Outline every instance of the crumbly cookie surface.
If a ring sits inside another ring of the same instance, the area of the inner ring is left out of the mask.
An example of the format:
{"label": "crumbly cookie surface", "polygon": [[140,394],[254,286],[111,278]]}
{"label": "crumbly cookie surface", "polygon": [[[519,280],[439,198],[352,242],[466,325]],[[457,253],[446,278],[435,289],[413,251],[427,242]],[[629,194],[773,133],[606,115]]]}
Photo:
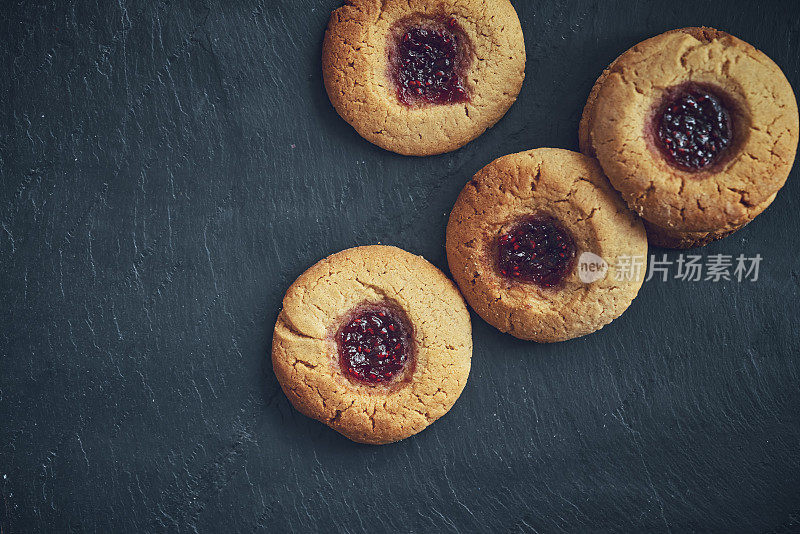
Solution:
{"label": "crumbly cookie surface", "polygon": [[[646,273],[647,240],[642,223],[627,207],[610,185],[596,161],[579,153],[558,149],[537,149],[499,158],[479,171],[461,192],[450,216],[447,231],[447,252],[450,270],[469,303],[481,317],[500,330],[521,338],[544,342],[560,341],[588,334],[601,328],[623,313],[638,293]],[[591,283],[584,283],[579,274],[580,260],[560,288],[542,288],[532,284],[510,280],[500,274],[497,263],[496,243],[499,236],[519,218],[540,213],[555,217],[572,233],[578,254],[591,253],[603,258],[608,264],[607,276]],[[634,261],[640,264],[639,272],[623,272],[626,264],[633,265]]]}
{"label": "crumbly cookie surface", "polygon": [[663,228],[643,220],[650,244],[658,247],[678,249],[687,249],[705,246],[712,242],[726,237],[734,233],[750,223],[753,219],[767,208],[778,195],[774,194],[763,203],[755,208],[752,213],[752,218],[741,223],[724,227],[714,231],[706,232],[687,232]]}
{"label": "crumbly cookie surface", "polygon": [[[474,139],[498,121],[515,101],[523,82],[526,56],[522,31],[516,12],[508,0],[352,0],[333,12],[324,39],[322,61],[324,82],[331,101],[338,112],[365,139],[385,149],[407,155],[432,155],[454,150]],[[399,101],[396,88],[389,72],[389,53],[394,33],[403,22],[416,17],[447,17],[455,20],[468,40],[469,65],[463,76],[470,101],[451,104],[408,106]]]}
{"label": "crumbly cookie surface", "polygon": [[[668,32],[639,43],[616,59],[598,79],[588,99],[580,125],[579,139],[582,152],[597,157],[610,180],[631,207],[650,223],[674,235],[687,232],[687,241],[693,240],[692,233],[720,237],[749,222],[768,205],[768,201],[784,184],[794,161],[798,138],[798,111],[793,91],[779,67],[763,53],[741,40],[713,28],[685,28]],[[733,112],[735,139],[728,159],[713,167],[697,172],[682,171],[667,163],[645,131],[647,122],[666,91],[685,82],[704,84],[718,89],[730,101]]]}
{"label": "crumbly cookie surface", "polygon": [[[423,258],[394,247],[376,245],[352,248],[325,258],[307,270],[288,289],[274,330],[272,352],[273,368],[286,395],[299,411],[326,424],[354,441],[376,444],[394,442],[418,433],[449,410],[462,392],[469,374],[472,349],[470,317],[464,302],[455,285],[437,269]],[[349,312],[362,304],[389,302],[403,310],[413,327],[414,363],[409,375],[402,382],[388,385],[368,385],[348,379],[340,367],[334,334]]]}

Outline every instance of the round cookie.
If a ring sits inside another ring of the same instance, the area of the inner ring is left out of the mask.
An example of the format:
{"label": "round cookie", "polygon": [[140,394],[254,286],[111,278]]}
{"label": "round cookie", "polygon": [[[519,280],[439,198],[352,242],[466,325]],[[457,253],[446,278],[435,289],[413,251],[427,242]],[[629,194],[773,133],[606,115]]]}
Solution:
{"label": "round cookie", "polygon": [[760,51],[729,34],[710,28],[687,28],[670,31],[639,43],[616,59],[596,81],[584,110],[578,135],[582,153],[597,157],[611,182],[629,205],[647,221],[648,230],[656,245],[680,248],[702,245],[738,230],[767,208],[787,178],[793,163],[798,141],[798,111],[793,91],[779,67]]}
{"label": "round cookie", "polygon": [[470,318],[463,299],[454,284],[440,271],[423,258],[394,247],[377,245],[352,248],[329,256],[309,268],[288,289],[274,330],[272,350],[273,368],[285,394],[300,412],[324,423],[354,441],[375,444],[394,442],[420,432],[450,409],[461,394],[469,375],[472,347]]}
{"label": "round cookie", "polygon": [[461,192],[451,213],[447,229],[447,253],[450,269],[465,298],[481,317],[500,330],[520,338],[544,342],[563,341],[596,331],[623,313],[638,293],[646,273],[647,241],[643,223],[627,207],[605,177],[596,160],[575,152],[558,149],[543,148],[501,157],[480,170]]}
{"label": "round cookie", "polygon": [[324,39],[322,59],[324,83],[331,101],[339,114],[367,140],[385,149],[402,154],[422,156],[452,151],[473,140],[498,121],[515,101],[524,79],[525,55],[524,40],[518,16],[508,0],[352,0],[332,13]]}

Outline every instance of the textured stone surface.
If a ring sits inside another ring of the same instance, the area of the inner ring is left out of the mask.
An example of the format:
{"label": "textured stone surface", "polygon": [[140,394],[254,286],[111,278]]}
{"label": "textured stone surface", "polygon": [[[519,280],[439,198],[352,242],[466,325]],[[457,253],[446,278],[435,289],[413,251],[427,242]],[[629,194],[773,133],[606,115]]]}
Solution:
{"label": "textured stone surface", "polygon": [[649,531],[796,532],[800,527],[800,402],[797,319],[800,309],[798,170],[767,212],[736,234],[702,250],[702,254],[763,254],[761,277],[757,283],[648,281],[629,312],[594,336],[548,347],[501,334],[473,315],[475,348],[471,379],[455,408],[433,427],[408,440],[381,448],[358,445],[293,410],[279,388],[269,361],[271,334],[282,296],[291,281],[316,260],[345,247],[376,242],[398,245],[445,268],[444,229],[456,194],[477,170],[500,155],[544,145],[575,149],[579,117],[589,89],[604,66],[637,41],[671,28],[702,23],[725,29],[767,52],[800,89],[800,14],[797,2],[752,3],[516,2],[527,41],[527,76],[518,101],[495,128],[457,152],[422,160],[385,152],[361,139],[332,109],[321,83],[320,48],[328,14],[340,1],[120,2],[3,2],[0,11],[0,319],[0,523],[3,532],[198,532],[271,530],[463,532]]}

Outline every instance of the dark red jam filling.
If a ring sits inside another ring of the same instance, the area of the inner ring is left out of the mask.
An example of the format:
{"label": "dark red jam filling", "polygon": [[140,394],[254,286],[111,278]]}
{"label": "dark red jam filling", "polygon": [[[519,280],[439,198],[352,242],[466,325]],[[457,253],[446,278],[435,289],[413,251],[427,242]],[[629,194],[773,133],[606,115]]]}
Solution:
{"label": "dark red jam filling", "polygon": [[403,373],[411,355],[411,338],[409,330],[399,311],[384,305],[369,305],[357,311],[341,326],[336,335],[336,339],[342,370],[348,378],[370,384],[377,384],[390,382]]}
{"label": "dark red jam filling", "polygon": [[662,107],[655,119],[656,136],[667,161],[677,168],[688,171],[698,171],[717,163],[733,141],[733,127],[731,115],[722,100],[706,88],[694,85],[686,85],[675,92]]}
{"label": "dark red jam filling", "polygon": [[574,268],[576,249],[571,233],[554,218],[536,214],[519,222],[508,232],[499,236],[499,269],[501,274],[510,279],[537,284],[542,287],[553,287],[559,285]]}
{"label": "dark red jam filling", "polygon": [[390,54],[390,67],[392,76],[397,87],[398,100],[407,105],[422,103],[433,104],[448,104],[468,101],[469,97],[462,78],[466,53],[465,43],[466,37],[454,18],[443,18],[423,21],[409,26],[397,33],[395,46]]}

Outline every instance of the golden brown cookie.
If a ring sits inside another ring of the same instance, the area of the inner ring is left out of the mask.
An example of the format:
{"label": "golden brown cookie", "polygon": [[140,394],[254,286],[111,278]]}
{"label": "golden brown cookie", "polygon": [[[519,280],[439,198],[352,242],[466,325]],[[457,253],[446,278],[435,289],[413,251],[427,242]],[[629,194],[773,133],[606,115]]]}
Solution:
{"label": "golden brown cookie", "polygon": [[299,411],[326,424],[354,441],[376,444],[394,442],[420,432],[450,409],[461,394],[469,374],[472,349],[470,318],[464,301],[453,283],[435,267],[422,258],[394,247],[376,245],[352,248],[332,255],[309,268],[288,289],[274,330],[272,356],[274,370],[284,392]]}
{"label": "golden brown cookie", "polygon": [[636,45],[616,59],[597,80],[586,104],[578,133],[582,152],[597,157],[614,187],[619,190],[630,207],[645,218],[657,244],[682,248],[701,245],[736,231],[762,212],[785,182],[794,160],[798,139],[798,111],[793,91],[779,67],[760,51],[729,34],[710,28],[685,28],[664,33]]}
{"label": "golden brown cookie", "polygon": [[[643,220],[650,244],[665,248],[686,249],[704,246],[714,241],[728,236],[746,226],[752,219],[736,225],[725,227],[715,231],[709,232],[684,232],[662,228]],[[762,204],[756,207],[752,212],[753,219],[758,215],[768,207],[777,196],[774,194]]]}
{"label": "golden brown cookie", "polygon": [[515,101],[524,79],[525,55],[523,35],[517,14],[508,0],[352,0],[332,13],[324,39],[322,59],[324,82],[331,101],[339,114],[367,140],[388,150],[407,155],[432,155],[455,150],[477,137],[501,118]]}
{"label": "golden brown cookie", "polygon": [[596,160],[575,152],[543,148],[501,157],[480,170],[461,192],[450,216],[447,231],[447,254],[451,272],[470,305],[490,324],[517,337],[542,342],[562,341],[594,332],[621,315],[637,295],[646,273],[647,239],[642,223],[627,207],[605,177]]}

